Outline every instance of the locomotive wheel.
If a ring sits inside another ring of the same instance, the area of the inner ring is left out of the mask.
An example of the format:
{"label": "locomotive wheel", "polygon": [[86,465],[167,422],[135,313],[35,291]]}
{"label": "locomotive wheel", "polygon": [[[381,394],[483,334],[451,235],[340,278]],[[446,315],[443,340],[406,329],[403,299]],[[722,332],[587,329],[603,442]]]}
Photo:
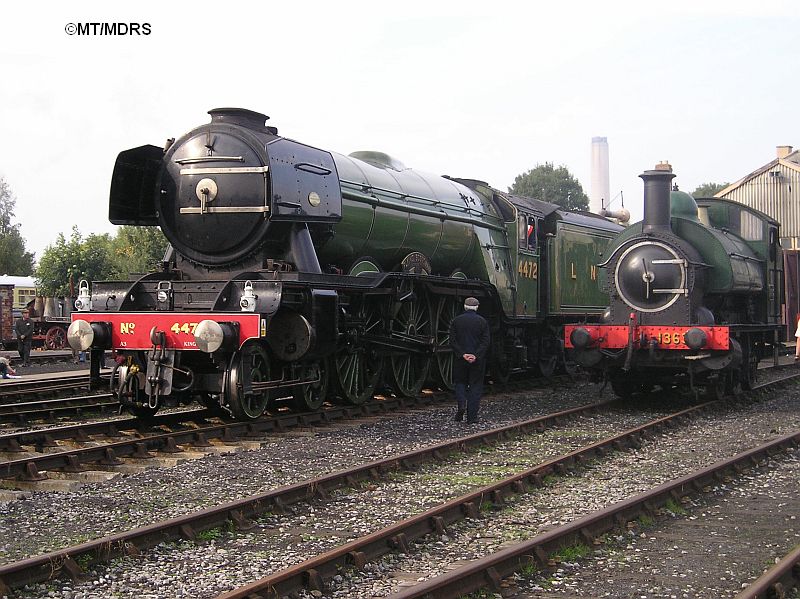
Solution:
{"label": "locomotive wheel", "polygon": [[745,390],[752,390],[756,383],[759,359],[758,354],[754,346],[750,346],[745,353],[745,359],[740,372],[741,387]]}
{"label": "locomotive wheel", "polygon": [[118,381],[116,366],[112,371],[110,382],[112,390],[117,389],[119,394],[135,404],[126,406],[130,413],[141,419],[148,419],[154,417],[160,406],[160,402],[153,408],[149,407],[147,395],[139,386],[139,381],[137,376],[130,376],[117,387]]}
{"label": "locomotive wheel", "polygon": [[354,316],[355,323],[350,332],[350,338],[346,347],[337,352],[335,359],[335,369],[333,375],[338,393],[337,402],[352,405],[360,405],[372,398],[383,373],[383,360],[370,351],[369,346],[360,341],[362,336],[384,337],[378,299],[363,297]]}
{"label": "locomotive wheel", "polygon": [[[417,290],[407,301],[395,302],[391,324],[390,338],[398,340],[407,341],[418,341],[421,345],[427,343],[433,336],[433,324],[430,304],[426,295],[416,286],[412,286],[412,291]],[[426,379],[430,361],[430,355],[399,351],[390,356],[390,383],[395,391],[402,396],[413,397],[419,394]]]}
{"label": "locomotive wheel", "polygon": [[225,388],[228,405],[235,419],[252,420],[262,415],[266,408],[269,400],[270,394],[268,390],[256,391],[245,393],[242,386],[247,376],[251,383],[264,382],[270,380],[270,360],[266,351],[258,342],[246,344],[241,351],[237,352],[232,356],[229,369],[227,374]]}
{"label": "locomotive wheel", "polygon": [[728,371],[725,377],[725,394],[734,396],[742,394],[741,376],[739,371]]}
{"label": "locomotive wheel", "polygon": [[47,330],[45,340],[45,347],[50,350],[58,350],[66,347],[66,334],[63,328],[56,326],[52,326]]}
{"label": "locomotive wheel", "polygon": [[559,355],[563,353],[560,341],[552,327],[548,327],[542,333],[539,343],[539,355],[536,366],[539,373],[542,377],[549,378],[553,376],[559,363]]}
{"label": "locomotive wheel", "polygon": [[726,373],[719,373],[709,378],[709,379],[705,386],[704,393],[705,397],[709,400],[720,400],[724,398],[726,394]]}
{"label": "locomotive wheel", "polygon": [[306,374],[316,375],[319,380],[315,383],[306,384],[293,388],[292,408],[297,411],[316,411],[321,407],[327,397],[329,385],[329,370],[327,358],[305,369]]}
{"label": "locomotive wheel", "polygon": [[450,344],[450,326],[453,320],[459,313],[459,302],[457,298],[449,297],[441,297],[438,303],[436,314],[436,331],[435,342],[436,346],[435,372],[436,382],[443,389],[452,391],[455,387],[453,380],[453,354]]}
{"label": "locomotive wheel", "polygon": [[537,365],[540,376],[547,378],[552,377],[555,372],[558,361],[558,356],[554,355],[549,355],[539,359]]}

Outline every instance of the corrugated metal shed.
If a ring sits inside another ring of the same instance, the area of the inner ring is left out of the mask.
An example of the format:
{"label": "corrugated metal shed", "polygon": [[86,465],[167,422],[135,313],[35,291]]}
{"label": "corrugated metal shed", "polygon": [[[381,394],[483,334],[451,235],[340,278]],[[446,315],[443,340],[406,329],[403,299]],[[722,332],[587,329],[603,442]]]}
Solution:
{"label": "corrugated metal shed", "polygon": [[794,249],[800,247],[800,151],[791,152],[787,146],[778,146],[779,157],[717,193],[716,197],[726,198],[743,204],[761,211],[781,222],[781,242],[783,247]]}

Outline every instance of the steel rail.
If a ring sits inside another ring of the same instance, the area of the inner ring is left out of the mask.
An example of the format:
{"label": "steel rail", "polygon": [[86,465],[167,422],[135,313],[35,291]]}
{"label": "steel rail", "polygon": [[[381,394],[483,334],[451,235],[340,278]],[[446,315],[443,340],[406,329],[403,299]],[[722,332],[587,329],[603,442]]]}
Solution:
{"label": "steel rail", "polygon": [[634,428],[563,455],[451,500],[417,515],[345,544],[327,552],[222,595],[218,599],[244,599],[250,597],[277,598],[302,589],[324,591],[326,580],[338,574],[342,568],[353,567],[361,568],[366,562],[373,561],[394,550],[410,553],[410,542],[429,534],[445,534],[447,526],[465,518],[479,518],[480,506],[488,502],[496,506],[501,505],[507,497],[524,493],[542,485],[545,476],[555,473],[563,474],[594,458],[615,450],[638,445],[645,435],[661,430],[705,411],[719,402],[715,401],[692,407]]}
{"label": "steel rail", "polygon": [[[331,490],[347,486],[355,486],[361,481],[379,479],[382,473],[400,469],[408,469],[424,461],[445,459],[447,455],[508,438],[512,435],[543,431],[545,427],[579,415],[603,409],[617,402],[612,400],[570,409],[500,428],[440,443],[332,473],[171,519],[0,566],[0,595],[10,593],[9,589],[65,575],[78,579],[83,573],[77,561],[94,564],[104,562],[121,555],[131,555],[162,542],[183,538],[195,539],[197,531],[207,530],[231,522],[241,529],[251,528],[253,519],[266,512],[282,512],[286,505],[316,498],[325,498]],[[252,426],[258,422],[225,425],[244,434],[253,431]]]}
{"label": "steel rail", "polygon": [[[46,379],[24,380],[16,379],[0,383],[0,401],[7,403],[13,403],[23,397],[47,394],[51,395],[60,392],[88,387],[91,382],[88,374],[72,375],[63,375]],[[101,373],[100,378],[107,381],[109,374]]]}
{"label": "steel rail", "polygon": [[[336,420],[349,418],[370,417],[396,410],[435,404],[442,393],[432,393],[410,398],[384,398],[356,406],[333,405],[316,412],[281,414],[268,414],[255,421],[228,421],[223,416],[221,424],[213,424],[206,420],[215,416],[210,411],[184,412],[156,416],[150,419],[134,419],[116,420],[0,435],[0,451],[12,453],[24,453],[22,446],[30,445],[53,449],[58,447],[56,440],[74,439],[79,442],[88,440],[89,435],[103,434],[112,437],[120,437],[119,430],[136,430],[143,436],[83,449],[70,449],[59,452],[50,452],[44,456],[28,455],[18,460],[0,461],[0,478],[18,477],[24,480],[42,480],[47,477],[40,471],[64,469],[69,472],[85,470],[84,464],[99,463],[104,466],[119,464],[119,457],[147,458],[147,451],[162,451],[175,454],[183,450],[177,445],[185,443],[200,447],[208,446],[208,439],[221,439],[232,443],[238,437],[254,438],[266,433],[281,432],[297,426],[326,425]],[[201,426],[194,429],[160,433],[159,437],[147,437],[145,431],[154,429],[158,424],[179,425],[182,418]],[[501,386],[505,392],[518,384],[511,383]],[[149,439],[153,439],[149,445],[141,445]],[[204,420],[200,425],[197,418]]]}
{"label": "steel rail", "polygon": [[526,541],[507,548],[392,595],[396,599],[412,599],[416,598],[445,599],[456,598],[483,588],[488,588],[500,592],[502,580],[531,565],[545,569],[549,566],[549,556],[563,547],[578,543],[591,543],[600,536],[644,515],[655,516],[659,506],[663,506],[669,499],[678,500],[722,479],[727,475],[738,475],[745,469],[759,465],[763,461],[796,447],[800,442],[800,432],[794,432],[658,486],[651,490],[590,514]]}
{"label": "steel rail", "polygon": [[[393,398],[384,401],[349,407],[342,406],[330,408],[321,412],[290,414],[265,418],[253,421],[232,421],[173,431],[122,440],[91,447],[67,449],[63,451],[25,457],[0,463],[0,478],[11,478],[18,477],[23,480],[43,480],[48,477],[41,471],[60,470],[68,472],[79,472],[87,469],[86,464],[97,463],[104,466],[121,465],[121,457],[144,459],[152,458],[151,451],[158,451],[169,454],[175,454],[184,451],[179,445],[189,445],[197,448],[208,447],[210,439],[218,439],[224,442],[234,442],[240,439],[259,438],[266,433],[282,432],[292,427],[328,424],[334,419],[370,416],[391,410],[409,407],[414,403],[428,403],[426,398],[412,399]],[[78,434],[84,426],[78,426]]]}
{"label": "steel rail", "polygon": [[[442,459],[449,453],[507,438],[515,431],[524,434],[533,430],[541,431],[548,420],[556,423],[584,410],[601,409],[616,402],[612,400],[569,410],[501,428],[442,443],[303,482],[270,491],[129,531],[108,536],[70,547],[0,566],[0,593],[7,593],[13,588],[66,575],[74,579],[82,578],[84,572],[77,560],[87,567],[119,556],[137,554],[141,550],[165,541],[181,538],[196,539],[196,531],[207,530],[231,521],[240,529],[251,528],[252,519],[267,511],[282,512],[287,504],[319,497],[326,498],[329,491],[340,487],[357,485],[360,481],[379,478],[381,473],[400,468],[408,468],[421,462],[426,456],[432,460]],[[566,470],[582,460],[568,454],[562,465],[554,464],[555,471]],[[366,404],[359,409],[370,414],[387,412],[386,407],[374,409],[377,404]],[[347,559],[358,566],[365,555],[352,551]],[[688,418],[690,413],[702,408],[698,406],[673,415],[674,419]],[[407,536],[401,534],[392,542],[401,547],[407,542]],[[247,432],[254,432],[253,423],[237,423]],[[477,509],[474,504],[466,507],[466,513],[474,515]],[[433,529],[437,530],[444,520],[433,519]],[[303,580],[317,580],[310,571]],[[512,485],[516,493],[520,486],[518,482]],[[492,495],[492,499],[502,499],[502,495]],[[305,416],[318,417],[322,415],[313,413]],[[536,484],[537,478],[535,474],[531,483]],[[607,450],[602,449],[597,453],[601,455]],[[286,416],[289,420],[298,416]]]}
{"label": "steel rail", "polygon": [[90,436],[99,435],[110,437],[120,436],[121,431],[132,431],[142,435],[148,430],[164,426],[170,427],[188,423],[200,423],[207,424],[207,420],[214,416],[210,410],[205,408],[180,412],[173,412],[157,415],[150,419],[144,420],[133,417],[89,423],[85,423],[0,434],[0,452],[15,453],[21,453],[25,451],[22,447],[27,446],[42,448],[53,448],[58,447],[56,440],[65,440],[86,441]]}
{"label": "steel rail", "polygon": [[800,545],[799,545],[745,589],[737,595],[735,599],[772,599],[790,596],[789,591],[800,587]]}
{"label": "steel rail", "polygon": [[0,404],[0,423],[25,423],[31,420],[44,420],[55,421],[56,414],[68,414],[75,413],[80,415],[82,411],[98,411],[105,412],[119,407],[119,402],[109,399],[113,396],[109,393],[78,397],[74,397],[5,404]]}

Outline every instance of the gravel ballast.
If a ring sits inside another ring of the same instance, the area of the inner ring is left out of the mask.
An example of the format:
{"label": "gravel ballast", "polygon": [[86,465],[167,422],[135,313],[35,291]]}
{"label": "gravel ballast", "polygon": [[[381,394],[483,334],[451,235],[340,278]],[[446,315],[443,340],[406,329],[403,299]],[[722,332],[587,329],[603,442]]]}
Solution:
{"label": "gravel ballast", "polygon": [[[255,533],[211,532],[198,541],[161,546],[135,559],[125,559],[97,569],[97,577],[89,583],[75,584],[57,581],[28,589],[20,596],[77,598],[100,597],[210,597],[417,512],[448,498],[611,433],[659,416],[659,411],[643,410],[632,413],[609,413],[580,420],[532,437],[541,442],[516,440],[506,443],[502,453],[487,450],[414,474],[401,474],[357,491],[339,492],[323,505],[298,504],[293,514],[266,516]],[[463,424],[450,422],[451,408],[440,408],[306,436],[275,437],[257,451],[209,457],[165,470],[152,470],[65,494],[35,493],[30,500],[0,505],[4,536],[0,545],[0,559],[5,562],[70,543],[170,517],[296,481],[298,471],[305,478],[462,434],[467,430]],[[454,560],[468,559],[535,534],[758,443],[771,436],[797,428],[797,391],[791,390],[780,399],[723,414],[709,415],[665,435],[637,451],[618,453],[589,468],[585,474],[560,479],[520,499],[488,520],[470,521],[454,527],[445,538],[433,539],[406,558],[394,555],[352,577],[338,576],[331,597],[382,597],[405,580],[423,579],[446,570]],[[482,427],[488,428],[596,399],[596,387],[588,386],[576,391],[536,392],[533,397],[484,402]]]}

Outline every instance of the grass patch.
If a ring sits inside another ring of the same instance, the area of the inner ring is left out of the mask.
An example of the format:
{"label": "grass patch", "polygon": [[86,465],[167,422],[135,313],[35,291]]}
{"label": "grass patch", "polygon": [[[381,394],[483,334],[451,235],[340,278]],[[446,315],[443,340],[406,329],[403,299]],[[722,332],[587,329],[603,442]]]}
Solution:
{"label": "grass patch", "polygon": [[563,561],[575,561],[579,559],[583,559],[591,553],[591,549],[586,545],[579,542],[578,544],[561,548],[558,552],[554,553],[550,558]]}
{"label": "grass patch", "polygon": [[676,502],[674,499],[670,498],[665,502],[664,508],[670,512],[676,515],[682,516],[687,514],[687,512],[680,503]]}
{"label": "grass patch", "polygon": [[543,486],[545,486],[555,484],[558,479],[557,475],[548,474],[543,477],[542,482]]}
{"label": "grass patch", "polygon": [[655,519],[649,515],[643,514],[637,518],[637,521],[642,528],[652,527],[655,523]]}
{"label": "grass patch", "polygon": [[495,593],[485,589],[482,589],[466,595],[461,595],[458,599],[493,599],[497,597],[502,599],[502,595]]}
{"label": "grass patch", "polygon": [[209,541],[218,539],[222,537],[223,533],[222,528],[216,527],[218,528],[212,528],[207,530],[201,531],[197,533],[197,540],[202,541]]}
{"label": "grass patch", "polygon": [[530,561],[519,569],[519,574],[525,577],[531,578],[535,576],[539,573],[539,569],[537,565],[534,561]]}
{"label": "grass patch", "polygon": [[438,483],[447,483],[451,485],[459,485],[484,486],[496,481],[498,477],[490,475],[479,475],[435,474],[431,473],[422,475],[421,479],[428,481]]}

